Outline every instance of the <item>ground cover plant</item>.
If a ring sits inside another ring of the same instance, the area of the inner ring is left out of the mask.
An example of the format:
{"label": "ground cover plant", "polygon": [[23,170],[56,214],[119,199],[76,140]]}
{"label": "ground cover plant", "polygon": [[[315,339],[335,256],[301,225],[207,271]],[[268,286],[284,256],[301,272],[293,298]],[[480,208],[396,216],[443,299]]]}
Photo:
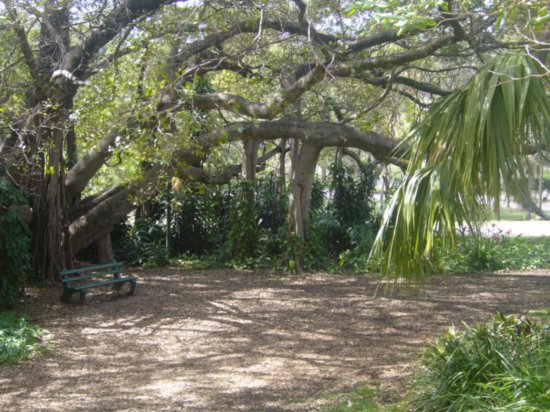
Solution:
{"label": "ground cover plant", "polygon": [[420,359],[420,369],[407,395],[397,394],[401,401],[390,405],[377,402],[378,388],[364,385],[345,395],[344,399],[326,410],[330,412],[422,411],[474,411],[491,410],[514,411],[537,411],[550,410],[550,332],[550,310],[529,311],[529,317],[499,313],[485,322],[471,325],[465,324],[460,328],[452,327],[426,347]]}
{"label": "ground cover plant", "polygon": [[31,323],[27,317],[23,316],[19,317],[11,313],[0,313],[0,364],[5,363],[15,363],[32,357],[36,354],[43,351],[46,347],[43,339],[44,335],[44,331],[39,327]]}
{"label": "ground cover plant", "polygon": [[454,327],[428,347],[422,357],[422,372],[417,378],[413,387],[414,397],[412,404],[417,411],[460,411],[483,410],[530,411],[550,410],[550,335],[544,326],[525,317],[514,315],[506,316],[499,314],[486,322],[470,326],[465,324],[462,331]]}

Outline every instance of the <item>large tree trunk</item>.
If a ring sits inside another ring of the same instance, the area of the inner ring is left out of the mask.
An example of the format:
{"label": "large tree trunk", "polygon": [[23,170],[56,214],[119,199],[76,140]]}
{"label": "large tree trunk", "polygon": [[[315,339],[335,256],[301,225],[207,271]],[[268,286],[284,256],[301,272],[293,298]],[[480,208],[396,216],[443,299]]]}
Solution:
{"label": "large tree trunk", "polygon": [[32,251],[34,259],[34,268],[44,278],[54,280],[58,270],[64,264],[62,242],[63,224],[61,190],[61,166],[63,142],[62,132],[55,132],[53,138],[52,147],[49,152],[49,159],[45,169],[45,175],[43,180],[36,183],[33,210],[34,211],[32,233]]}
{"label": "large tree trunk", "polygon": [[294,166],[294,172],[292,181],[290,185],[289,202],[289,240],[294,251],[294,268],[297,273],[303,272],[304,266],[304,246],[308,235],[309,213],[311,194],[315,171],[321,148],[305,141],[302,145]]}
{"label": "large tree trunk", "polygon": [[108,263],[113,262],[113,255],[112,248],[111,237],[110,233],[108,233],[97,242],[98,259],[99,263]]}

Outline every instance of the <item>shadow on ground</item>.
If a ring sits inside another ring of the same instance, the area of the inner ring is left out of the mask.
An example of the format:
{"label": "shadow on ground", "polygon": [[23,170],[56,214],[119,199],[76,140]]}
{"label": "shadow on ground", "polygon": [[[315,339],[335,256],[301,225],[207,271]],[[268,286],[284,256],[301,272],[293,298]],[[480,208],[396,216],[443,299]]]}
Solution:
{"label": "shadow on ground", "polygon": [[116,296],[102,289],[90,295],[85,305],[60,305],[58,287],[29,291],[28,310],[35,321],[55,336],[56,348],[53,353],[17,365],[0,366],[0,409],[17,411],[96,410],[282,411],[315,409],[332,393],[347,390],[361,382],[378,382],[382,388],[404,389],[418,353],[427,341],[452,323],[479,321],[498,311],[522,313],[530,309],[550,307],[550,273],[544,272],[459,276],[436,280],[421,291],[395,288],[392,293],[375,295],[377,279],[366,276],[340,277],[313,273],[302,277],[222,270],[184,271],[174,268],[137,271],[139,279],[136,297]]}

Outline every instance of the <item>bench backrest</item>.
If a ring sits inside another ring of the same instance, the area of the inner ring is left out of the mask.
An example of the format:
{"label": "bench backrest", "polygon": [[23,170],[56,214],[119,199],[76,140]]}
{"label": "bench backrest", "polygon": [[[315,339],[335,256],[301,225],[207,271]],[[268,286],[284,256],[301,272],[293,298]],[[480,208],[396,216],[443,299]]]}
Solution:
{"label": "bench backrest", "polygon": [[113,263],[102,264],[72,269],[64,270],[60,271],[59,274],[60,277],[63,282],[69,282],[81,279],[110,274],[122,273],[123,269],[123,262],[111,262]]}

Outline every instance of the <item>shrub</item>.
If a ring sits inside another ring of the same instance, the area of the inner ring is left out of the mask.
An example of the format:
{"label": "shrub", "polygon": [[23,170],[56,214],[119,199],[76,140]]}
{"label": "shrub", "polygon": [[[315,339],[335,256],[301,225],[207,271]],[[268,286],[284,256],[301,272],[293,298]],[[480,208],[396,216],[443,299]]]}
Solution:
{"label": "shrub", "polygon": [[138,219],[133,226],[122,225],[117,231],[123,231],[122,235],[117,235],[117,240],[113,242],[113,249],[116,260],[122,260],[131,265],[162,266],[169,263],[166,248],[164,244],[165,240],[164,228],[148,219]]}
{"label": "shrub", "polygon": [[175,194],[173,202],[172,246],[174,254],[201,255],[211,253],[221,247],[226,240],[229,229],[229,212],[231,197],[231,191],[211,190],[204,186],[192,187],[184,191]]}
{"label": "shrub", "polygon": [[376,172],[374,166],[369,164],[361,167],[358,173],[354,173],[352,169],[346,166],[340,161],[336,161],[330,168],[326,181],[322,183],[317,181],[313,188],[311,214],[310,233],[305,246],[306,252],[306,264],[313,268],[330,270],[336,265],[349,267],[359,271],[366,268],[369,254],[379,225],[372,196],[375,188]]}
{"label": "shrub", "polygon": [[550,410],[550,336],[543,326],[526,318],[515,315],[506,316],[499,314],[485,323],[472,326],[464,325],[464,332],[452,328],[443,336],[439,338],[424,351],[422,358],[422,372],[415,380],[413,388],[415,394],[412,404],[417,411],[459,411],[482,410],[531,411]]}
{"label": "shrub", "polygon": [[24,317],[17,318],[15,315],[8,313],[0,313],[0,363],[15,363],[31,357],[45,349],[45,345],[43,341],[43,330],[29,322],[28,318]]}
{"label": "shrub", "polygon": [[11,307],[17,300],[18,295],[26,280],[31,275],[30,231],[23,215],[15,206],[25,204],[23,195],[9,180],[0,166],[0,310]]}
{"label": "shrub", "polygon": [[456,251],[446,254],[441,261],[441,269],[446,272],[455,273],[465,273],[488,270],[492,271],[501,269],[514,270],[524,270],[550,267],[550,237],[531,238],[521,237],[511,237],[499,231],[494,231],[489,237],[477,238],[470,236],[463,236],[459,238]]}
{"label": "shrub", "polygon": [[232,256],[239,260],[243,260],[256,257],[258,249],[260,233],[259,226],[258,213],[255,201],[255,182],[251,182],[246,180],[240,180],[238,183],[238,191],[232,201],[229,217],[231,224],[228,239],[230,243]]}

